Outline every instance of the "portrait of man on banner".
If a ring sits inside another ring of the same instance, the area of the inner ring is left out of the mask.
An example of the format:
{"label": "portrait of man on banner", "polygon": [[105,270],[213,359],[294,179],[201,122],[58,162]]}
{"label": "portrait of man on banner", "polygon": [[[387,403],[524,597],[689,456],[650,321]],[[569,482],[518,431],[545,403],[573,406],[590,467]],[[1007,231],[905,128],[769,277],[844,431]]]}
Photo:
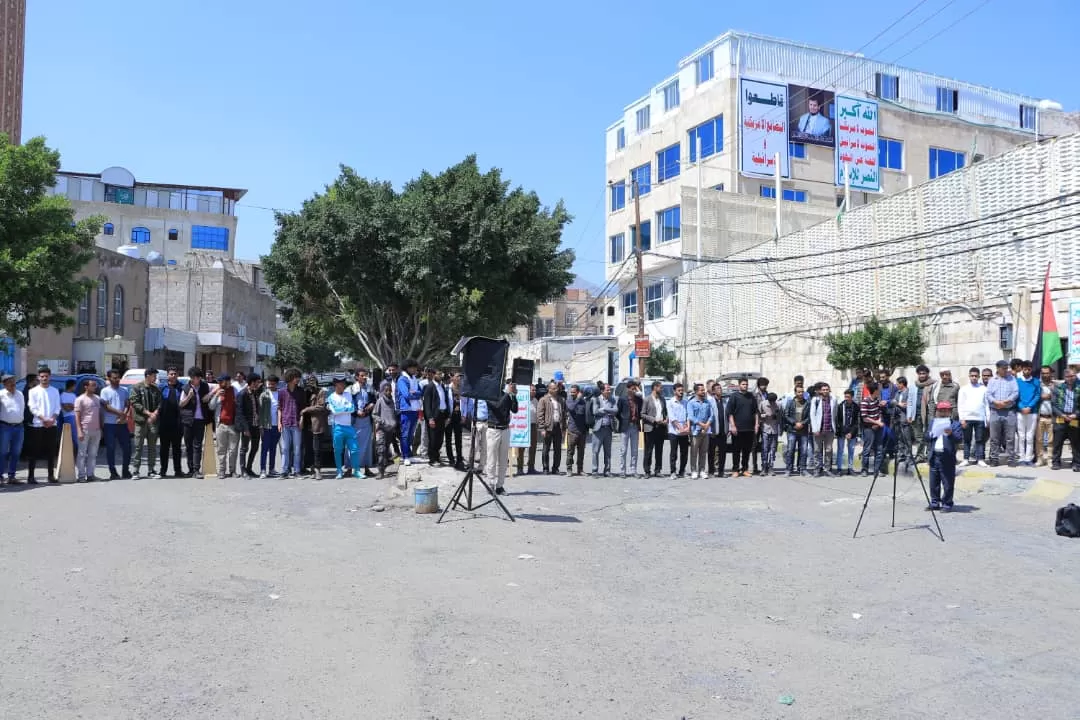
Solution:
{"label": "portrait of man on banner", "polygon": [[804,86],[789,85],[789,140],[792,142],[813,144],[832,148],[835,144],[834,114],[835,110],[834,93]]}

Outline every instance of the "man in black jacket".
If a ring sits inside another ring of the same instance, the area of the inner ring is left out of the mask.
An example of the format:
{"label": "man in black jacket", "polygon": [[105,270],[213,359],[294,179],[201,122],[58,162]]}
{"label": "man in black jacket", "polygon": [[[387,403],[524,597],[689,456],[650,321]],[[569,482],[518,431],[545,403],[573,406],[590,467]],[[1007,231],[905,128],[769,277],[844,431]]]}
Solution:
{"label": "man in black jacket", "polygon": [[[853,462],[857,441],[861,434],[861,430],[859,404],[854,401],[854,393],[852,389],[844,390],[844,399],[837,407],[836,430],[837,446],[836,451],[837,473],[849,475],[853,474]],[[844,464],[846,448],[847,466],[846,470]]]}
{"label": "man in black jacket", "polygon": [[516,385],[508,377],[502,397],[497,403],[488,403],[488,422],[486,439],[488,451],[487,464],[484,474],[487,482],[493,486],[497,494],[505,494],[504,485],[506,479],[509,461],[509,425],[511,416],[518,411],[517,390]]}
{"label": "man in black jacket", "polygon": [[[810,448],[809,441],[810,404],[802,384],[798,382],[795,386],[791,397],[787,399],[784,408],[784,423],[787,433],[787,446],[785,450],[785,463],[789,476],[805,473]],[[798,452],[797,461],[794,455]]]}
{"label": "man in black jacket", "polygon": [[179,405],[181,422],[184,432],[184,439],[187,457],[188,475],[202,480],[203,475],[201,471],[204,435],[206,424],[212,422],[213,414],[209,407],[209,386],[203,379],[205,374],[198,366],[189,368],[189,384],[182,394]]}
{"label": "man in black jacket", "polygon": [[161,406],[158,421],[158,430],[161,447],[161,477],[165,478],[171,456],[175,478],[183,475],[181,468],[181,441],[183,434],[179,406],[182,390],[179,380],[178,368],[171,366],[167,368],[167,383],[162,390]]}
{"label": "man in black jacket", "polygon": [[449,416],[452,401],[449,396],[449,392],[442,382],[442,372],[433,369],[430,380],[424,387],[422,393],[422,404],[425,421],[428,428],[428,451],[429,463],[431,467],[441,466],[440,453],[445,434],[446,422]]}
{"label": "man in black jacket", "polygon": [[731,395],[727,403],[727,420],[734,444],[733,471],[735,475],[741,473],[745,477],[749,477],[753,474],[749,471],[750,456],[759,427],[759,411],[757,399],[748,389],[748,380],[742,377],[738,384],[738,391]]}
{"label": "man in black jacket", "polygon": [[260,375],[253,373],[246,377],[246,385],[237,396],[237,419],[236,426],[240,435],[239,464],[241,468],[241,476],[253,477],[257,475],[253,470],[253,463],[259,452],[261,433],[258,414],[259,406],[259,397],[262,391],[262,379]]}

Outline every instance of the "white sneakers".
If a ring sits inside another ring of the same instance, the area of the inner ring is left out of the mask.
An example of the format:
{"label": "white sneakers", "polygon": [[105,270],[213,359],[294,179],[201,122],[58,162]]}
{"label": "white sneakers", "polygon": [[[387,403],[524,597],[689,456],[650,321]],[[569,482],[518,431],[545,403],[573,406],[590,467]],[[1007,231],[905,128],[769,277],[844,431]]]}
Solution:
{"label": "white sneakers", "polygon": [[966,459],[958,463],[957,467],[966,467],[971,465],[971,462]]}
{"label": "white sneakers", "polygon": [[405,459],[402,464],[405,466],[409,466],[412,464],[410,459]]}

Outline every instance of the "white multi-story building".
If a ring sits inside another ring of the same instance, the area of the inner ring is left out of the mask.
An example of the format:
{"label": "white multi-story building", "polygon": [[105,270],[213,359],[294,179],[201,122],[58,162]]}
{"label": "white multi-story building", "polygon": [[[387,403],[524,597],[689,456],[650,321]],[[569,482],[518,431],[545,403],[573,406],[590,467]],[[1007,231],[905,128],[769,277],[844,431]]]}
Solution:
{"label": "white multi-story building", "polygon": [[[849,206],[855,208],[1029,142],[1051,125],[1049,116],[1062,116],[1056,103],[937,76],[852,54],[738,32],[727,32],[679,62],[677,71],[628,106],[606,132],[606,171],[609,189],[606,229],[606,274],[615,302],[606,319],[624,348],[632,345],[637,328],[624,324],[640,310],[645,313],[646,330],[654,344],[669,339],[681,346],[687,325],[679,315],[678,279],[704,250],[706,258],[740,249],[701,243],[696,231],[696,197],[709,198],[711,193],[736,193],[745,197],[740,205],[775,233],[778,216],[782,235],[837,214],[847,194]],[[635,235],[634,185],[638,186],[644,257],[644,298],[638,298],[633,257]],[[704,226],[719,220],[703,212]]]}

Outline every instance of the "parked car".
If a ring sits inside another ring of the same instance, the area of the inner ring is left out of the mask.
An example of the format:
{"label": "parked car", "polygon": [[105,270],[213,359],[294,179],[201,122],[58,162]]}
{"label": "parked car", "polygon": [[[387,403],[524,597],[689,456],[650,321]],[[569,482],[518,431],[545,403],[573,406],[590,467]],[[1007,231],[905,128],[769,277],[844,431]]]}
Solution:
{"label": "parked car", "polygon": [[[97,392],[100,394],[101,389],[105,386],[107,380],[97,375],[84,373],[76,375],[52,375],[50,385],[62,392],[67,381],[73,379],[76,381],[76,385],[75,394],[81,394],[84,390],[86,381],[91,378],[96,380],[97,384]],[[25,388],[26,383],[25,378],[16,382],[16,387],[17,391],[22,392]]]}
{"label": "parked car", "polygon": [[[674,387],[675,383],[661,378],[644,378],[639,381],[642,393],[647,394],[651,393],[651,387],[653,382],[658,380],[663,383],[661,391],[664,398],[670,398],[674,397]],[[627,378],[617,384],[613,390],[612,395],[617,398],[625,396],[627,387]]]}

